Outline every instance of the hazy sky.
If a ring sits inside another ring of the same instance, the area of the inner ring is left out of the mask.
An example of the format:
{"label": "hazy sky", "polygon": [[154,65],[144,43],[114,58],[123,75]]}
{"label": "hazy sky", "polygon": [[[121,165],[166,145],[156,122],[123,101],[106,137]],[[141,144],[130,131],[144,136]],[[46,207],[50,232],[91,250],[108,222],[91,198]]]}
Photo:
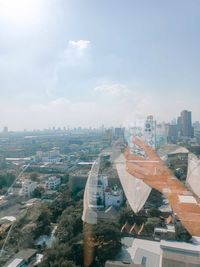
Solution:
{"label": "hazy sky", "polygon": [[192,110],[194,120],[200,120],[200,0],[169,0],[165,1],[155,0],[28,0],[0,0],[0,119],[0,129],[6,125],[13,130],[37,128],[43,128],[51,126],[86,126],[117,125],[130,123],[136,119],[152,114],[159,120],[170,120],[177,116],[183,108]]}

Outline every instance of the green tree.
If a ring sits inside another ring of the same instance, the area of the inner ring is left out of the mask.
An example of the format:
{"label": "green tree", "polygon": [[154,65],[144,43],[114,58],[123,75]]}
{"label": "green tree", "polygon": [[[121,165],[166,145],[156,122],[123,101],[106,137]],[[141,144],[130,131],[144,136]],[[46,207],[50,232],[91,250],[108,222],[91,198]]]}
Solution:
{"label": "green tree", "polygon": [[44,260],[40,265],[39,263],[39,267],[54,267],[58,266],[58,267],[62,266],[66,266],[71,267],[76,266],[73,262],[73,252],[72,247],[67,244],[62,244],[56,243],[51,249],[47,249],[44,256]]}
{"label": "green tree", "polygon": [[142,212],[141,212],[137,214],[136,214],[131,210],[127,208],[126,208],[122,209],[122,210],[120,214],[119,222],[121,226],[125,224],[126,222],[130,224],[131,225],[133,225],[135,223],[138,225],[140,225],[146,221],[146,218]]}
{"label": "green tree", "polygon": [[134,212],[131,210],[127,208],[125,208],[121,210],[120,215],[119,222],[121,226],[125,224],[126,222],[130,224],[134,224],[136,216]]}
{"label": "green tree", "polygon": [[11,186],[14,181],[15,181],[16,177],[13,173],[3,173],[1,174],[0,175],[0,188],[7,187]]}
{"label": "green tree", "polygon": [[34,181],[38,181],[39,179],[39,175],[38,174],[34,172],[35,173],[31,173],[30,176],[30,180]]}
{"label": "green tree", "polygon": [[83,224],[81,217],[82,217],[82,208],[76,207],[77,206],[73,206],[69,207],[63,212],[61,218],[60,216],[60,221],[59,225],[57,229],[57,237],[60,242],[67,242],[71,239],[73,238],[77,235],[82,232],[82,228]]}
{"label": "green tree", "polygon": [[50,228],[51,222],[51,214],[49,208],[47,207],[48,206],[43,204],[40,209],[41,209],[41,212],[36,222],[37,226],[34,232],[35,238],[36,238],[43,234],[49,235],[51,231],[51,226]]}
{"label": "green tree", "polygon": [[96,257],[99,263],[99,265],[104,265],[107,260],[111,260],[114,259],[118,252],[120,251],[121,247],[121,233],[117,225],[113,223],[103,222],[104,221],[100,222],[92,228],[92,231],[87,232],[87,229],[85,233],[84,232],[85,237],[85,241],[90,247],[90,249],[94,249],[94,258]]}
{"label": "green tree", "polygon": [[43,187],[36,187],[33,192],[32,195],[33,198],[41,198],[43,194],[45,191]]}
{"label": "green tree", "polygon": [[189,233],[183,226],[180,221],[179,223],[178,221],[178,224],[177,222],[175,226],[176,228],[176,240],[184,242],[188,242],[191,238],[192,237]]}
{"label": "green tree", "polygon": [[56,222],[59,217],[66,208],[74,204],[74,201],[72,201],[71,196],[71,192],[69,190],[68,186],[67,186],[63,188],[62,189],[59,193],[58,197],[54,200],[50,207],[50,208],[52,215],[52,221],[55,222]]}
{"label": "green tree", "polygon": [[155,217],[150,217],[152,218],[148,218],[147,222],[145,224],[145,231],[149,234],[153,234],[154,230],[154,228],[160,225],[161,221],[159,218]]}
{"label": "green tree", "polygon": [[148,210],[148,216],[151,217],[160,217],[161,215],[161,213],[159,209],[155,208],[152,208]]}

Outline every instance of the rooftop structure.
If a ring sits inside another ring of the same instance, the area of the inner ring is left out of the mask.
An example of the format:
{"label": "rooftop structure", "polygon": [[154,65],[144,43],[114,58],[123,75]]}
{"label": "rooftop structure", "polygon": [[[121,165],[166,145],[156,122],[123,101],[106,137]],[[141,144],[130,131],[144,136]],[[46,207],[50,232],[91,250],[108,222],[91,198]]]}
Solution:
{"label": "rooftop structure", "polygon": [[200,245],[193,244],[189,244],[184,242],[166,241],[162,240],[159,242],[127,237],[122,239],[123,246],[121,252],[116,259],[119,261],[126,262],[132,264],[139,264],[143,266],[150,267],[196,267],[200,266]]}
{"label": "rooftop structure", "polygon": [[35,258],[37,251],[38,250],[32,249],[26,249],[19,251],[10,261],[6,263],[3,267],[23,267],[28,266],[29,263]]}
{"label": "rooftop structure", "polygon": [[130,267],[144,267],[144,265],[131,263],[123,261],[108,261],[105,263],[105,267],[125,267],[123,266]]}

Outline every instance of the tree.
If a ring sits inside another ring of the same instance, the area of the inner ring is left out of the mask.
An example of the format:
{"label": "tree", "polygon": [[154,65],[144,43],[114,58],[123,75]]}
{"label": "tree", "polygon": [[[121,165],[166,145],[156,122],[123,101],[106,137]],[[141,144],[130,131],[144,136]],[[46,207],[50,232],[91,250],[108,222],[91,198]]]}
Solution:
{"label": "tree", "polygon": [[175,225],[176,229],[176,240],[184,242],[188,242],[191,238],[192,237],[188,231],[184,228],[181,222],[177,222]]}
{"label": "tree", "polygon": [[62,176],[61,177],[61,183],[63,184],[68,183],[69,179],[69,174],[68,173]]}
{"label": "tree", "polygon": [[122,210],[121,209],[120,215],[119,222],[121,226],[125,224],[126,222],[130,224],[134,224],[136,215],[135,214],[132,210],[126,208]]}
{"label": "tree", "polygon": [[161,211],[155,208],[152,208],[148,210],[148,216],[151,217],[160,217],[161,215]]}
{"label": "tree", "polygon": [[[120,251],[121,247],[121,234],[117,225],[113,223],[104,222],[102,221],[97,224],[90,229],[85,228],[84,237],[85,248],[87,251],[91,251],[91,255],[93,254],[94,255],[93,262],[95,257],[96,257],[99,263],[99,265],[104,265],[106,261],[110,259],[110,260],[114,259],[118,252]],[[93,249],[94,253],[92,253]]]}
{"label": "tree", "polygon": [[82,208],[71,206],[64,211],[61,216],[59,225],[57,229],[57,238],[58,238],[60,242],[67,242],[71,239],[75,237],[77,235],[82,232],[82,228],[83,224],[81,217],[82,217]]}
{"label": "tree", "polygon": [[41,212],[36,222],[37,226],[34,232],[36,238],[43,234],[49,235],[51,231],[51,226],[50,228],[51,222],[51,214],[49,209],[46,205],[42,205],[41,208]]}
{"label": "tree", "polygon": [[151,192],[147,200],[145,205],[147,205],[157,208],[161,206],[163,202],[163,198],[162,194],[158,191],[156,189],[152,188]]}
{"label": "tree", "polygon": [[30,180],[34,181],[38,181],[39,179],[38,180],[39,176],[37,173],[31,173],[30,176]]}
{"label": "tree", "polygon": [[11,186],[13,182],[14,182],[16,178],[14,174],[12,173],[4,173],[0,174],[0,188],[7,187]]}
{"label": "tree", "polygon": [[68,187],[67,186],[63,188],[62,188],[60,192],[59,191],[59,196],[54,200],[50,207],[50,208],[52,215],[52,221],[55,222],[56,222],[58,218],[67,207],[72,205],[73,203],[72,199],[71,198],[71,192],[70,192]]}
{"label": "tree", "polygon": [[36,187],[33,192],[32,195],[33,198],[41,198],[43,194],[45,191],[43,187]]}
{"label": "tree", "polygon": [[133,225],[135,223],[138,225],[140,225],[146,221],[146,218],[142,212],[141,212],[137,214],[136,214],[131,210],[126,208],[122,210],[120,216],[119,222],[121,226],[125,224],[126,223],[131,224],[129,225]]}
{"label": "tree", "polygon": [[67,244],[62,244],[56,243],[51,249],[47,249],[45,254],[44,257],[45,258],[43,262],[39,264],[39,266],[37,267],[54,267],[58,266],[59,267],[64,266],[69,267],[73,267],[77,266],[73,263],[73,254],[72,247]]}
{"label": "tree", "polygon": [[159,218],[155,217],[150,217],[152,218],[148,218],[147,222],[145,224],[145,231],[150,234],[153,234],[154,230],[154,228],[160,225],[161,220]]}

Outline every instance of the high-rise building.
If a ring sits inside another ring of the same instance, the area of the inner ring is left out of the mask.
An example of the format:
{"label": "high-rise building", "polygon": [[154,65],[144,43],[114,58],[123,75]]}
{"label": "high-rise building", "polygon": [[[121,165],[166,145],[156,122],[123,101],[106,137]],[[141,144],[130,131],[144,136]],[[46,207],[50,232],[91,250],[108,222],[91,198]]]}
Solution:
{"label": "high-rise building", "polygon": [[161,146],[165,145],[167,142],[167,126],[165,122],[163,122],[156,125],[156,147],[159,148]]}
{"label": "high-rise building", "polygon": [[178,134],[178,128],[176,124],[166,124],[167,138],[168,142],[172,143],[176,143],[177,142]]}
{"label": "high-rise building", "polygon": [[3,133],[7,134],[8,132],[8,127],[6,125],[3,129]]}
{"label": "high-rise building", "polygon": [[124,133],[125,129],[124,127],[116,127],[118,128],[114,128],[114,130],[113,135],[114,139],[123,138],[124,137]]}
{"label": "high-rise building", "polygon": [[193,137],[193,133],[192,120],[192,116],[191,111],[183,110],[181,113],[180,119],[178,120],[180,129],[180,132],[181,136],[186,137]]}

